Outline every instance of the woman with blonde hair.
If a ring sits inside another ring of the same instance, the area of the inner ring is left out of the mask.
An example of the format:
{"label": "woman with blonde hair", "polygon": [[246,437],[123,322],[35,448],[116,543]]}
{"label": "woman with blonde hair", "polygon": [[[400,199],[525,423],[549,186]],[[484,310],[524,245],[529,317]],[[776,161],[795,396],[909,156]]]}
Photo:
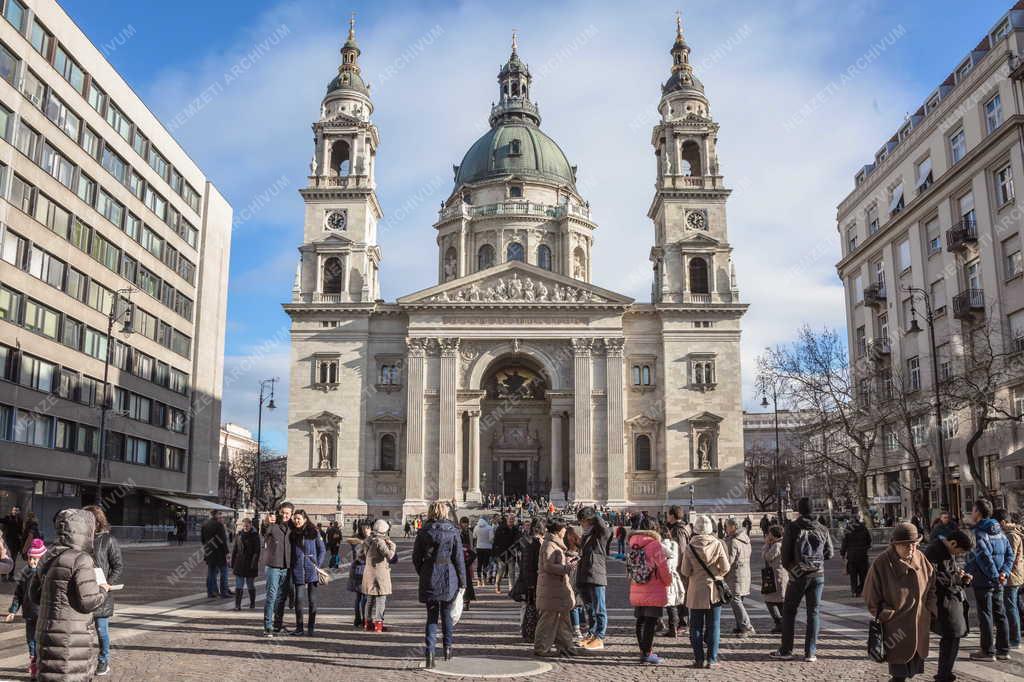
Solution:
{"label": "woman with blonde hair", "polygon": [[425,631],[425,663],[427,668],[433,668],[438,621],[442,623],[443,652],[444,660],[450,660],[452,656],[454,627],[451,615],[451,603],[466,584],[466,574],[463,550],[459,530],[450,519],[450,508],[448,502],[436,501],[429,506],[426,522],[417,533],[413,549],[412,562],[419,576],[418,596],[421,603],[425,604],[427,611]]}
{"label": "woman with blonde hair", "polygon": [[719,585],[729,571],[730,565],[725,545],[716,535],[716,525],[709,515],[699,515],[694,522],[694,534],[687,546],[681,550],[680,574],[687,580],[686,603],[690,613],[690,638],[695,660],[694,668],[717,668],[720,639],[720,619],[723,595]]}

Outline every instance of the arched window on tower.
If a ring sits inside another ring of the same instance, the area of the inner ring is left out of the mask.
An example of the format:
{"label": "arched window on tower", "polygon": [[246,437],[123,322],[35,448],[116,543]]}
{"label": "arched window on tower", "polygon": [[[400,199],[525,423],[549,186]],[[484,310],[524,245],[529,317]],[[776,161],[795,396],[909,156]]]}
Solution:
{"label": "arched window on tower", "polygon": [[380,443],[380,470],[385,471],[393,471],[397,470],[397,459],[396,455],[397,451],[395,438],[394,434],[388,433],[381,436]]}
{"label": "arched window on tower", "polygon": [[681,149],[681,162],[682,174],[686,176],[699,176],[703,174],[702,170],[700,150],[696,142],[691,140],[684,143]]}
{"label": "arched window on tower", "polygon": [[478,251],[478,271],[493,267],[495,263],[495,252],[493,247],[489,244],[484,244]]}
{"label": "arched window on tower", "polygon": [[513,156],[521,155],[521,140],[517,138],[510,141],[510,149],[509,154]]}
{"label": "arched window on tower", "polygon": [[525,261],[523,245],[517,242],[511,242],[507,248],[507,261],[516,261],[523,262]]}
{"label": "arched window on tower", "polygon": [[334,142],[331,148],[330,168],[340,176],[348,176],[351,170],[351,150],[347,141],[343,140],[339,140]]}
{"label": "arched window on tower", "polygon": [[538,249],[538,266],[546,270],[552,270],[552,255],[550,247],[546,245],[541,245]]}
{"label": "arched window on tower", "polygon": [[708,265],[706,260],[701,257],[694,257],[690,259],[688,268],[689,270],[689,289],[691,293],[700,294],[705,294],[709,293]]}
{"label": "arched window on tower", "polygon": [[651,456],[651,445],[649,436],[645,435],[638,435],[635,440],[634,447],[634,471],[650,471],[652,467]]}
{"label": "arched window on tower", "polygon": [[322,282],[322,292],[326,294],[338,294],[342,293],[343,285],[343,278],[344,274],[342,264],[340,259],[336,257],[331,257],[326,260],[323,265]]}
{"label": "arched window on tower", "polygon": [[457,262],[458,258],[456,249],[453,247],[449,247],[445,253],[443,264],[443,279],[446,281],[456,278],[458,267]]}

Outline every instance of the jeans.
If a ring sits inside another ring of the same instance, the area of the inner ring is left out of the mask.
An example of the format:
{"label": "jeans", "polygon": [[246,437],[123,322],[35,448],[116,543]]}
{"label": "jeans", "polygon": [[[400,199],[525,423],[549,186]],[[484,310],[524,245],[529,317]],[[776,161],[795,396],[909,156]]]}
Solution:
{"label": "jeans", "polygon": [[847,570],[850,580],[851,592],[856,595],[861,595],[869,566],[867,555],[860,557],[850,557],[847,561]]}
{"label": "jeans", "polygon": [[766,603],[766,607],[770,615],[773,620],[775,629],[781,630],[782,619],[781,604],[772,602],[774,603]]}
{"label": "jeans", "polygon": [[367,611],[370,616],[369,620],[372,622],[383,622],[385,609],[386,607],[387,596],[382,595],[380,596],[369,596],[368,599]]}
{"label": "jeans", "polygon": [[99,651],[98,662],[103,663],[109,661],[110,649],[109,626],[109,617],[96,617],[95,623],[99,646]]}
{"label": "jeans", "polygon": [[721,606],[717,605],[709,609],[690,609],[690,639],[696,663],[702,663],[706,660],[712,662],[717,662],[718,658],[720,639],[720,626]]}
{"label": "jeans", "polygon": [[366,595],[360,592],[355,594],[354,607],[357,624],[362,624],[366,619],[365,617],[368,600]]}
{"label": "jeans", "polygon": [[246,587],[253,592],[255,591],[255,577],[245,577],[235,575],[235,589],[237,594]]}
{"label": "jeans", "polygon": [[734,617],[737,631],[742,630],[749,630],[753,627],[743,601],[743,596],[737,594],[730,604]]}
{"label": "jeans", "polygon": [[208,564],[207,577],[207,590],[208,596],[216,596],[218,593],[218,581],[219,583],[219,594],[224,596],[229,594],[228,581],[228,568],[226,564],[216,565],[218,564]]}
{"label": "jeans", "polygon": [[960,638],[951,636],[942,636],[939,643],[938,668],[935,680],[937,682],[952,682],[955,678],[953,670],[959,651]]}
{"label": "jeans", "polygon": [[657,622],[658,618],[646,617],[638,617],[635,624],[637,641],[641,654],[645,656],[651,654],[653,649],[653,645]]}
{"label": "jeans", "polygon": [[618,554],[623,555],[625,554],[625,550],[626,542],[625,538],[619,538],[617,541]]}
{"label": "jeans", "polygon": [[[1004,654],[1009,652],[1008,629],[1008,623],[1004,606],[1002,585],[990,588],[980,587],[973,588],[978,611],[981,650],[989,654],[999,653]],[[995,632],[995,651],[993,647],[993,628]]]}
{"label": "jeans", "polygon": [[585,616],[583,607],[575,607],[570,610],[570,621],[574,630],[579,630]]}
{"label": "jeans", "polygon": [[1011,586],[1007,585],[1003,587],[1004,599],[1004,608],[1008,622],[1008,640],[1010,646],[1017,646],[1021,644],[1021,617],[1018,602],[1018,595],[1020,590],[1020,586]]}
{"label": "jeans", "polygon": [[607,628],[606,586],[586,584],[581,586],[581,590],[590,634],[601,640],[606,638]]}
{"label": "jeans", "polygon": [[266,567],[266,592],[264,610],[264,628],[268,631],[273,629],[275,622],[280,626],[281,620],[276,619],[278,601],[283,605],[284,596],[283,589],[288,580],[289,569],[283,568]]}
{"label": "jeans", "polygon": [[311,582],[304,585],[295,585],[295,605],[296,627],[297,631],[302,632],[304,629],[304,609],[308,608],[308,630],[311,634],[314,630],[317,612],[317,594],[318,582]]}
{"label": "jeans", "polygon": [[35,660],[37,653],[36,630],[37,620],[35,619],[25,619],[25,636],[30,658]]}
{"label": "jeans", "polygon": [[807,623],[805,633],[805,656],[816,656],[816,648],[820,627],[819,608],[824,586],[824,575],[813,575],[790,579],[785,595],[782,618],[782,631],[780,651],[786,654],[792,654],[794,642],[796,616],[800,606],[800,602],[806,599],[807,615]]}
{"label": "jeans", "polygon": [[427,611],[427,617],[425,631],[425,637],[426,653],[432,654],[436,646],[438,620],[440,619],[442,627],[442,641],[444,647],[451,647],[453,643],[453,631],[454,627],[451,614],[451,602],[428,601],[426,605]]}

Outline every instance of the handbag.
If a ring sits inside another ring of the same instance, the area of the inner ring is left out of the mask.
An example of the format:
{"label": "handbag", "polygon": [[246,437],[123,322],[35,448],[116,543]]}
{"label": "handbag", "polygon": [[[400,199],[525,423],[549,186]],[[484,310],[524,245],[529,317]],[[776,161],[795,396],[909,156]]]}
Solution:
{"label": "handbag", "polygon": [[882,663],[886,661],[886,654],[884,638],[884,632],[882,624],[877,618],[872,618],[869,624],[867,647],[867,651],[869,658],[878,663]]}
{"label": "handbag", "polygon": [[761,591],[762,595],[769,594],[775,594],[777,591],[777,584],[775,572],[771,566],[766,564],[761,571],[761,582],[762,580]]}
{"label": "handbag", "polygon": [[450,606],[450,613],[453,626],[459,623],[464,607],[464,597],[465,589],[460,587],[455,597]]}
{"label": "handbag", "polygon": [[713,582],[713,587],[718,590],[721,598],[718,602],[711,605],[718,606],[731,603],[735,598],[732,592],[724,581],[714,576],[705,563],[699,556],[691,546],[688,546],[691,552],[708,576],[712,578]]}

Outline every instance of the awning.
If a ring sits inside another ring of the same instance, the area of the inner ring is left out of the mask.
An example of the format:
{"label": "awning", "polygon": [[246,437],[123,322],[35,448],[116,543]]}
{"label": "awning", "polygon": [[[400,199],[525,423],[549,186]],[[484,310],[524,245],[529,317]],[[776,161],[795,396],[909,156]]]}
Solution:
{"label": "awning", "polygon": [[901,201],[903,197],[903,189],[902,185],[898,185],[893,191],[891,201],[889,209],[891,215],[897,208]]}
{"label": "awning", "polygon": [[233,508],[203,499],[180,497],[163,494],[159,494],[150,492],[150,496],[168,502],[172,504],[190,509],[200,509],[230,511],[235,511]]}
{"label": "awning", "polygon": [[932,172],[932,163],[930,157],[928,157],[922,162],[918,168],[917,187],[921,187],[925,184]]}

